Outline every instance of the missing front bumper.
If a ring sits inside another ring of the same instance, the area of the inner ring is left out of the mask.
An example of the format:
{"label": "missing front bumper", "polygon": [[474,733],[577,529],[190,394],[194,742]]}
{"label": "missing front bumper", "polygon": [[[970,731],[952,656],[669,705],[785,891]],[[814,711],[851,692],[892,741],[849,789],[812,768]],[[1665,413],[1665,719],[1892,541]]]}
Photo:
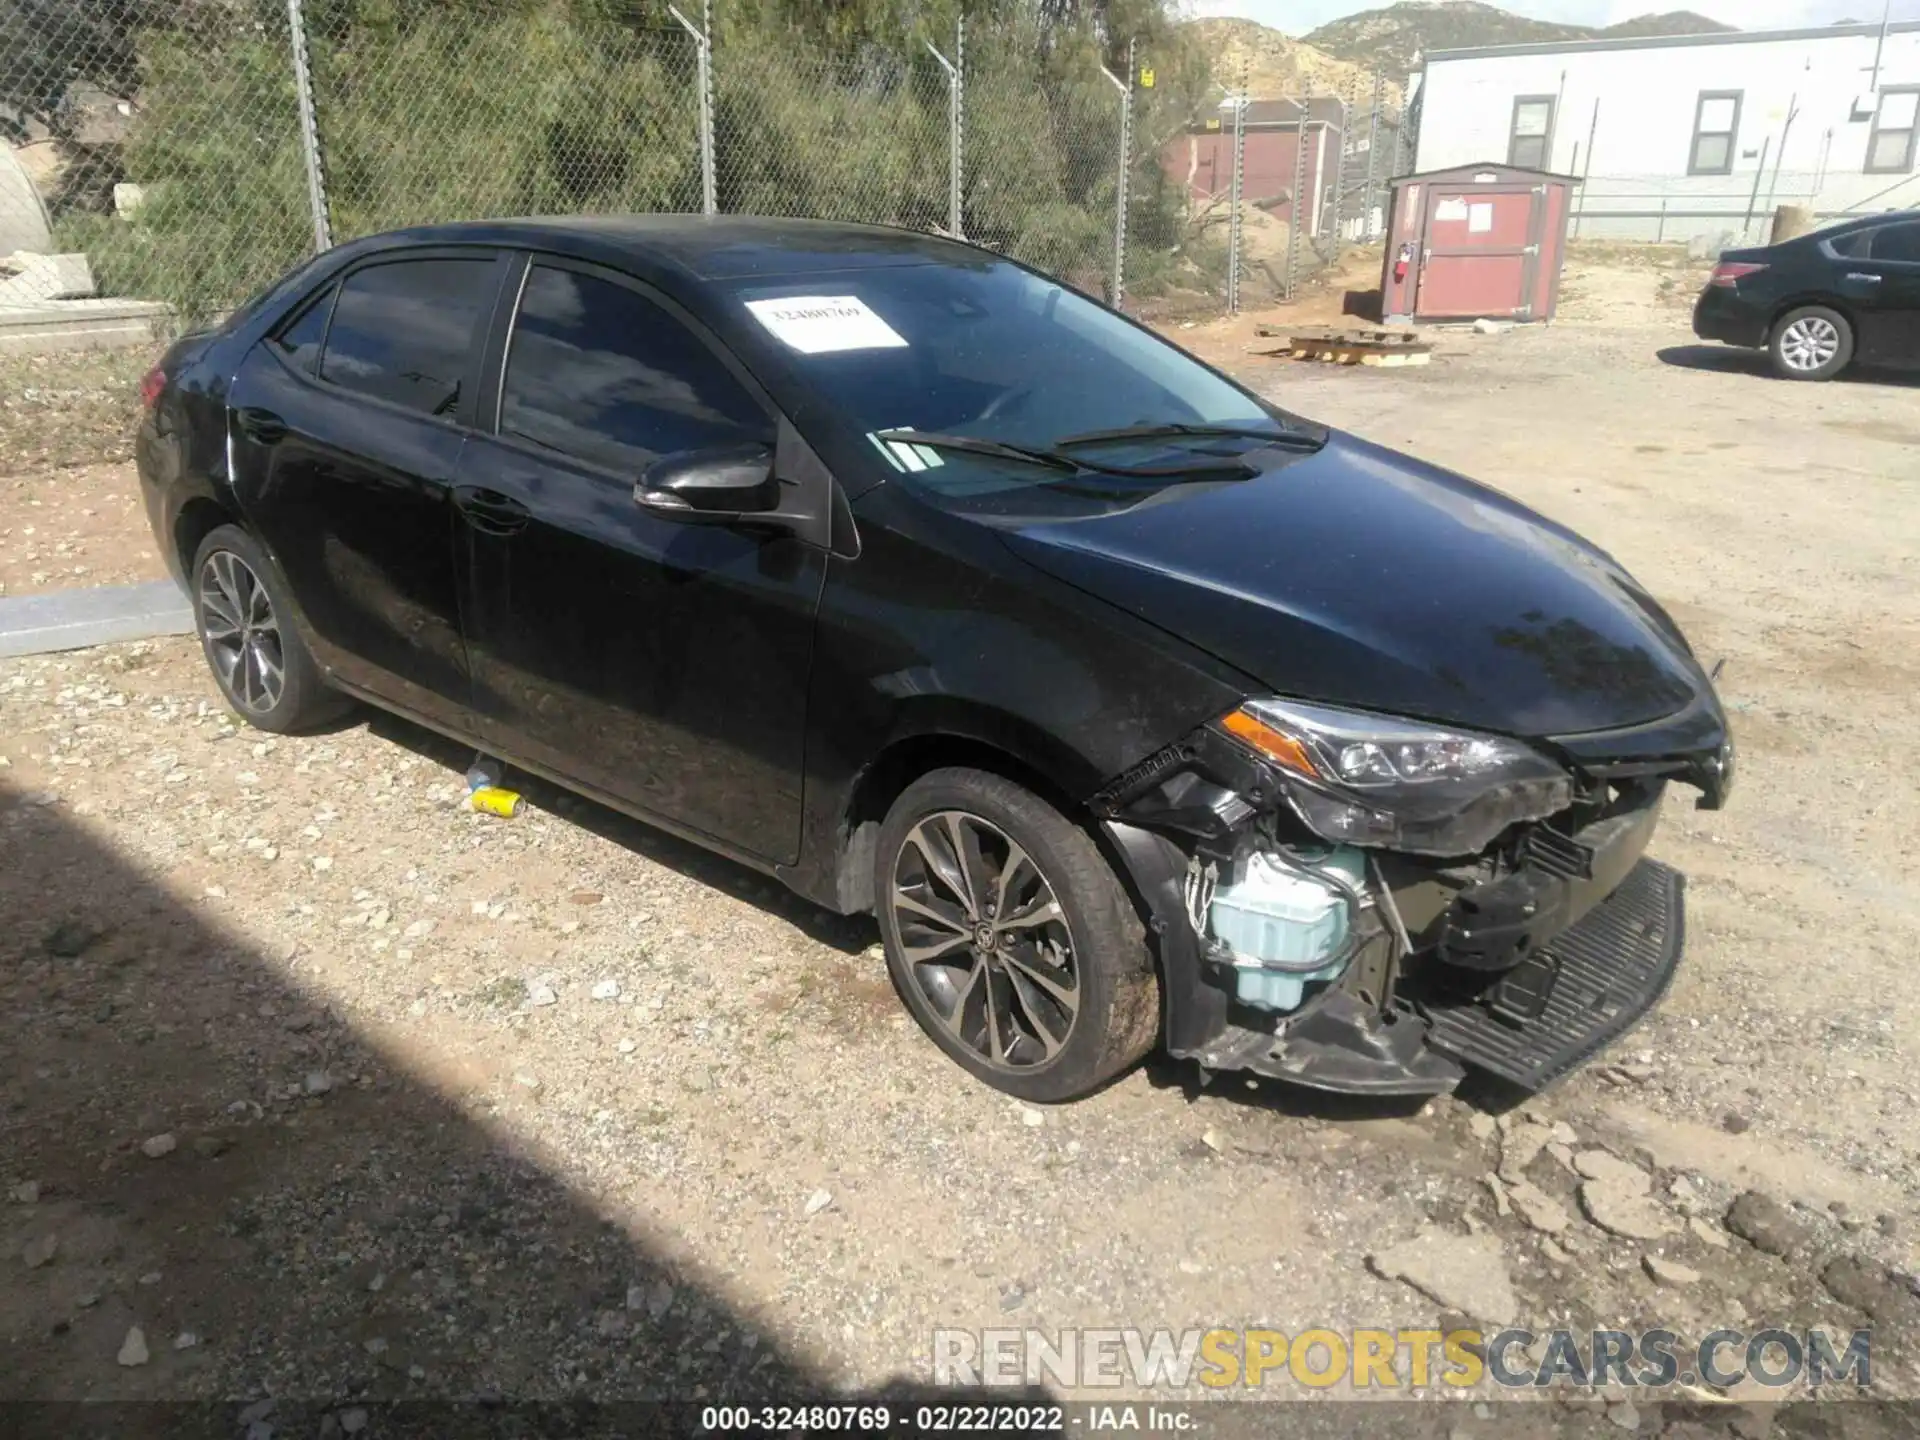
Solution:
{"label": "missing front bumper", "polygon": [[1522,965],[1473,998],[1450,1002],[1431,999],[1421,1007],[1429,1026],[1427,1043],[1433,1050],[1527,1090],[1540,1090],[1586,1062],[1638,1023],[1664,995],[1678,967],[1684,940],[1684,876],[1656,861],[1642,860],[1614,892]]}
{"label": "missing front bumper", "polygon": [[1665,993],[1679,964],[1684,932],[1683,876],[1661,863],[1642,859],[1616,890],[1519,967],[1477,993],[1396,1003],[1384,1016],[1336,993],[1326,1005],[1268,1032],[1227,1022],[1194,1048],[1168,1047],[1212,1070],[1249,1072],[1326,1091],[1374,1095],[1432,1095],[1453,1090],[1473,1069],[1529,1091],[1541,1090],[1582,1065],[1637,1024]]}

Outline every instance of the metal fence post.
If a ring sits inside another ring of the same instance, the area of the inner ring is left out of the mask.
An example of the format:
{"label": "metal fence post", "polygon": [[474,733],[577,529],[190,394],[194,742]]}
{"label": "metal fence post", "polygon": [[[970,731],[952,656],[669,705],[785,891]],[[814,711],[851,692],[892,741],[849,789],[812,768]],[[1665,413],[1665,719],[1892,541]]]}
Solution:
{"label": "metal fence post", "polygon": [[1381,112],[1384,101],[1384,78],[1380,72],[1374,72],[1372,98],[1368,129],[1366,173],[1363,194],[1360,238],[1369,242],[1376,238],[1373,218],[1375,205],[1377,152],[1380,135]]}
{"label": "metal fence post", "polygon": [[1247,100],[1243,91],[1233,96],[1232,162],[1229,194],[1230,206],[1228,251],[1227,306],[1228,314],[1238,314],[1240,307],[1240,258],[1242,242],[1242,202],[1244,171],[1244,116]]}
{"label": "metal fence post", "polygon": [[1110,305],[1116,309],[1121,308],[1124,297],[1125,251],[1127,228],[1132,128],[1132,87],[1136,71],[1136,40],[1130,40],[1127,53],[1127,79],[1122,81],[1103,65],[1102,72],[1119,90],[1121,95],[1121,117],[1115,203],[1115,228]]}
{"label": "metal fence post", "polygon": [[1299,255],[1302,225],[1311,223],[1308,209],[1302,204],[1308,148],[1307,139],[1309,111],[1308,100],[1297,101],[1296,149],[1289,210],[1290,218],[1285,280],[1285,298],[1294,299],[1298,286]]}
{"label": "metal fence post", "polygon": [[697,27],[674,6],[668,5],[669,12],[694,40],[696,47],[696,73],[703,215],[717,214],[717,192],[715,172],[713,99],[711,64],[711,6],[702,13],[708,28]]}
{"label": "metal fence post", "polygon": [[964,239],[964,96],[965,24],[963,15],[956,25],[956,61],[949,61],[930,40],[923,41],[928,51],[939,64],[946,75],[949,92],[949,232],[954,239]]}
{"label": "metal fence post", "polygon": [[956,21],[956,45],[955,72],[950,101],[950,197],[951,225],[956,239],[964,239],[964,152],[966,56],[965,18],[963,14]]}
{"label": "metal fence post", "polygon": [[316,254],[332,247],[331,223],[316,116],[302,0],[287,0],[292,58],[296,88],[301,139],[308,184],[309,198]]}

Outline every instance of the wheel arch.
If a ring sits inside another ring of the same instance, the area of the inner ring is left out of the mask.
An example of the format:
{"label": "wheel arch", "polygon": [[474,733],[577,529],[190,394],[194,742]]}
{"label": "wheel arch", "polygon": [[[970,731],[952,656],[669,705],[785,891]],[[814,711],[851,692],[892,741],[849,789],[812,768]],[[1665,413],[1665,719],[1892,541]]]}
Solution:
{"label": "wheel arch", "polygon": [[1076,823],[1089,820],[1084,801],[1104,779],[1069,746],[1027,722],[1000,712],[942,707],[920,724],[898,730],[853,779],[835,827],[835,892],[839,908],[846,913],[868,913],[874,908],[873,877],[879,828],[898,796],[920,776],[945,768],[977,768],[1026,787]]}
{"label": "wheel arch", "polygon": [[193,564],[197,551],[207,535],[224,525],[230,524],[246,528],[241,516],[217,500],[206,496],[195,496],[182,505],[175,517],[172,528],[172,538],[182,573],[188,576],[191,585]]}
{"label": "wheel arch", "polygon": [[1786,316],[1799,309],[1816,307],[1832,311],[1846,321],[1857,345],[1859,333],[1859,322],[1851,306],[1839,298],[1823,294],[1803,294],[1775,304],[1769,315],[1766,334],[1767,345],[1771,345],[1781,322]]}

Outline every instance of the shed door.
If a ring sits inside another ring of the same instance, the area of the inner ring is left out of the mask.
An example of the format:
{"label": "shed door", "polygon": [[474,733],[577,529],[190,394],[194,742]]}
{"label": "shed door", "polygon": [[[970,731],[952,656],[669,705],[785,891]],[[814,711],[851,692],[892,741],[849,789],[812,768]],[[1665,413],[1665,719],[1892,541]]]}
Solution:
{"label": "shed door", "polygon": [[1539,253],[1539,232],[1544,216],[1544,193],[1536,188],[1434,187],[1427,197],[1425,244],[1414,312],[1420,318],[1477,317],[1531,317],[1530,299]]}

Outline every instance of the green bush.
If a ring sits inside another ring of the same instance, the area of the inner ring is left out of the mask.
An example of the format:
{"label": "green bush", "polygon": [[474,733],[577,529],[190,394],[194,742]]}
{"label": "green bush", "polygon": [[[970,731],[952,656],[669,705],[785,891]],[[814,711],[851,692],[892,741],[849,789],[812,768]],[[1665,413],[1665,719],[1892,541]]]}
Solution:
{"label": "green bush", "polygon": [[[335,239],[406,225],[497,215],[698,209],[700,181],[694,47],[686,34],[640,0],[493,0],[481,5],[425,0],[309,0],[311,64]],[[121,168],[145,193],[132,218],[73,212],[58,220],[62,245],[88,251],[103,292],[163,300],[192,320],[231,306],[312,252],[312,224],[283,10],[269,0],[178,0],[179,10],[136,36],[143,77]],[[824,7],[799,0],[724,0],[714,63],[717,188],[721,209],[945,228],[949,218],[948,79],[917,36],[931,36],[948,51],[959,0],[870,0]],[[1120,97],[1099,67],[1125,64],[1115,20],[1141,25],[1160,83],[1138,93],[1130,218],[1134,288],[1153,284],[1178,244],[1186,200],[1159,172],[1158,145],[1184,122],[1205,86],[1205,65],[1174,31],[1159,0],[1112,0],[1104,28],[1085,16],[1042,24],[1021,0],[974,0],[967,53],[965,233],[1098,293],[1110,278]]]}
{"label": "green bush", "polygon": [[297,107],[293,77],[283,49],[248,27],[226,37],[169,30],[149,34],[141,48],[146,72],[140,111],[125,145],[122,168],[141,185],[145,199],[129,219],[70,210],[55,222],[59,246],[88,252],[100,292],[165,301],[190,322],[236,303],[313,252],[313,232],[304,164],[297,138]]}

